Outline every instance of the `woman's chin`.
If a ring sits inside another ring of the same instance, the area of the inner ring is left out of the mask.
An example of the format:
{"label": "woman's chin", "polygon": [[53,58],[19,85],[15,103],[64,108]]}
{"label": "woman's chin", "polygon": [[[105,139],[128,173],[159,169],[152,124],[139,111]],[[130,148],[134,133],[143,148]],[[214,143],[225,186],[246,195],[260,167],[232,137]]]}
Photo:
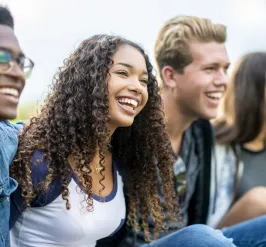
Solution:
{"label": "woman's chin", "polygon": [[111,125],[117,127],[115,128],[124,127],[129,127],[133,124],[134,120],[134,117],[126,117],[124,118],[125,117],[117,119],[114,121],[115,120],[111,120]]}
{"label": "woman's chin", "polygon": [[128,127],[132,126],[132,125],[134,121],[134,119],[130,120],[124,121],[121,121],[119,127]]}

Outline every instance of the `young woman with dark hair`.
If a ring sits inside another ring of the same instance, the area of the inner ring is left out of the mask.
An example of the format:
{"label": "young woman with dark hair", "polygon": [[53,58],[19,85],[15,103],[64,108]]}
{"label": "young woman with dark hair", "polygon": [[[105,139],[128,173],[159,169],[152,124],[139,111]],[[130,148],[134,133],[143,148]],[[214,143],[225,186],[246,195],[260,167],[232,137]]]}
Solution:
{"label": "young woman with dark hair", "polygon": [[[233,71],[230,83],[221,106],[221,115],[215,122],[215,132],[218,144],[216,148],[217,154],[217,161],[223,165],[225,171],[227,169],[232,181],[231,186],[233,192],[231,196],[235,196],[235,202],[228,214],[219,225],[221,226],[228,226],[257,216],[266,214],[266,202],[264,199],[266,196],[266,182],[265,178],[266,174],[266,148],[265,144],[266,136],[266,109],[265,105],[266,65],[266,52],[257,52],[248,54],[240,59],[236,65]],[[233,172],[236,176],[231,176]]]}

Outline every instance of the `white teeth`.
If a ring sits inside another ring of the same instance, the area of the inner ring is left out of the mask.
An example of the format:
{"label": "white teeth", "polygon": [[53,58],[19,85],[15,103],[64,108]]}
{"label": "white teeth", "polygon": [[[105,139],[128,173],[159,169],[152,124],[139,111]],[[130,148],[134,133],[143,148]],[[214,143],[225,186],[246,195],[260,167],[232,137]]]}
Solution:
{"label": "white teeth", "polygon": [[222,92],[215,92],[213,93],[207,93],[207,96],[211,98],[220,99],[221,99],[221,98],[223,94]]}
{"label": "white teeth", "polygon": [[121,103],[125,103],[134,106],[132,107],[137,107],[138,106],[138,102],[135,100],[127,98],[121,98],[117,100]]}
{"label": "white teeth", "polygon": [[15,97],[19,97],[19,91],[17,89],[11,88],[0,88],[0,93],[5,94],[11,95]]}

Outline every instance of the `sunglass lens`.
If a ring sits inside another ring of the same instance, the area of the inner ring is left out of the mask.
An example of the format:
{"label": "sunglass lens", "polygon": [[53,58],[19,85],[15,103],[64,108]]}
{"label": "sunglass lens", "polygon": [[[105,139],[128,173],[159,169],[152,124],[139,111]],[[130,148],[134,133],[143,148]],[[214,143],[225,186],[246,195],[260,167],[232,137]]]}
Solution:
{"label": "sunglass lens", "polygon": [[9,52],[5,51],[1,51],[0,49],[0,63],[9,63],[10,61],[11,56]]}

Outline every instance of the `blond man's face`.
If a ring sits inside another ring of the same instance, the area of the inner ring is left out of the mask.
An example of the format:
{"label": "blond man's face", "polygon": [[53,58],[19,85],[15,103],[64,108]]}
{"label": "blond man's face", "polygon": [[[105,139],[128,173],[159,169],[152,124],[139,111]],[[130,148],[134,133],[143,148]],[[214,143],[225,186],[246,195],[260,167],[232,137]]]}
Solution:
{"label": "blond man's face", "polygon": [[226,49],[224,44],[213,42],[204,43],[198,42],[190,43],[190,51],[194,61],[184,68],[184,72],[182,73],[175,72],[179,74],[176,76],[177,84],[177,100],[182,112],[194,118],[212,119],[217,116],[218,108],[221,99],[227,87],[228,81],[227,70],[230,65]]}

